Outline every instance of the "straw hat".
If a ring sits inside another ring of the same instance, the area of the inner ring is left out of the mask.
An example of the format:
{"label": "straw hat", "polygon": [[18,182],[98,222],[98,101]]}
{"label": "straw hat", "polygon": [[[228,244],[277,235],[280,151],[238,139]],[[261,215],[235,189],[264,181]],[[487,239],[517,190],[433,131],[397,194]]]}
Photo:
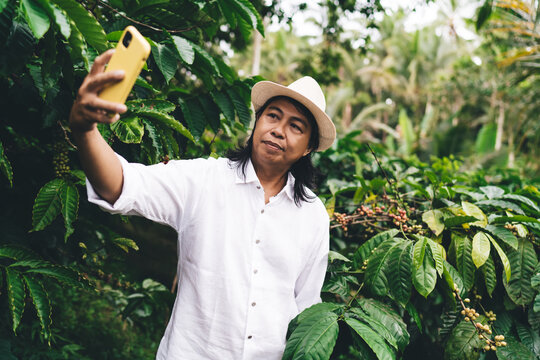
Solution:
{"label": "straw hat", "polygon": [[262,106],[271,98],[278,96],[284,96],[289,97],[303,104],[313,115],[318,125],[319,133],[319,145],[316,151],[322,151],[328,149],[332,144],[336,137],[336,129],[331,119],[325,112],[326,103],[324,95],[318,83],[312,77],[306,76],[295,81],[288,86],[284,86],[270,81],[262,81],[255,84],[252,89],[251,94],[251,99],[256,112]]}

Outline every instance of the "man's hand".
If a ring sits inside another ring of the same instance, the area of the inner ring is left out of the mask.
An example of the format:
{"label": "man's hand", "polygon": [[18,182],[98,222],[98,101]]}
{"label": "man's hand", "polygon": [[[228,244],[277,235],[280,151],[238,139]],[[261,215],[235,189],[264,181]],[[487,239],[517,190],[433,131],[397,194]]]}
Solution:
{"label": "man's hand", "polygon": [[80,88],[76,99],[71,109],[69,123],[73,132],[78,133],[85,133],[94,130],[97,123],[113,123],[119,119],[119,114],[126,112],[128,108],[123,104],[115,103],[103,100],[98,97],[99,92],[106,86],[122,80],[124,76],[124,71],[113,71],[105,73],[105,66],[113,55],[114,48],[105,52],[96,58],[90,72],[85,78]]}

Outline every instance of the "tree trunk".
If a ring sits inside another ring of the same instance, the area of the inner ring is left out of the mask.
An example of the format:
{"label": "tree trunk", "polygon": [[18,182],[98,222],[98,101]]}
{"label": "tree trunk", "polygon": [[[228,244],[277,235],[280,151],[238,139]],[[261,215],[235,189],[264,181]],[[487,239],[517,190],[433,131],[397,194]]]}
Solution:
{"label": "tree trunk", "polygon": [[499,113],[497,119],[497,128],[495,146],[495,151],[499,151],[501,149],[502,145],[502,140],[504,129],[505,115],[505,111],[504,102],[501,100],[499,103]]}

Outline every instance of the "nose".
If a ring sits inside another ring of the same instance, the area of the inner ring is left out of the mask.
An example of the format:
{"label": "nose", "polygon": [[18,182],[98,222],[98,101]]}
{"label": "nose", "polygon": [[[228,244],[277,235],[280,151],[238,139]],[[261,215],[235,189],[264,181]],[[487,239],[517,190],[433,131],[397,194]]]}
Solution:
{"label": "nose", "polygon": [[283,131],[283,124],[281,123],[279,124],[278,124],[272,129],[271,134],[275,137],[279,139],[283,139],[284,138]]}

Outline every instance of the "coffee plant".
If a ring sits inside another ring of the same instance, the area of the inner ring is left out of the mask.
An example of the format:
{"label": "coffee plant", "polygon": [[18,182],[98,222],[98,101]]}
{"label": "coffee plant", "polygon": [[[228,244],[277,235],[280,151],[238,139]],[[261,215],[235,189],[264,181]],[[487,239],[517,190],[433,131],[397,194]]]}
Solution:
{"label": "coffee plant", "polygon": [[[173,159],[222,154],[242,137],[251,120],[249,89],[259,78],[241,78],[228,64],[218,43],[225,42],[235,49],[245,47],[254,29],[264,34],[261,12],[272,13],[272,6],[249,0],[177,1],[132,0],[0,0],[0,105],[3,111],[0,127],[0,161],[2,196],[0,211],[0,352],[7,359],[107,358],[116,359],[153,357],[174,300],[168,288],[154,280],[131,275],[147,261],[128,266],[126,258],[145,249],[124,230],[138,226],[136,220],[105,214],[85,202],[85,181],[67,123],[69,110],[84,77],[98,54],[115,46],[125,25],[135,25],[152,45],[152,53],[127,102],[128,112],[114,125],[99,125],[100,132],[116,151],[131,161],[150,164]],[[539,184],[506,170],[467,170],[467,163],[451,157],[423,162],[415,158],[403,159],[389,156],[382,147],[368,147],[356,140],[357,132],[342,137],[331,149],[315,156],[316,165],[322,172],[318,189],[332,219],[329,266],[321,303],[307,309],[290,322],[284,359],[405,359],[420,358],[471,359],[533,359],[540,356],[540,267],[538,263],[540,200]],[[124,335],[139,331],[135,338]]]}

